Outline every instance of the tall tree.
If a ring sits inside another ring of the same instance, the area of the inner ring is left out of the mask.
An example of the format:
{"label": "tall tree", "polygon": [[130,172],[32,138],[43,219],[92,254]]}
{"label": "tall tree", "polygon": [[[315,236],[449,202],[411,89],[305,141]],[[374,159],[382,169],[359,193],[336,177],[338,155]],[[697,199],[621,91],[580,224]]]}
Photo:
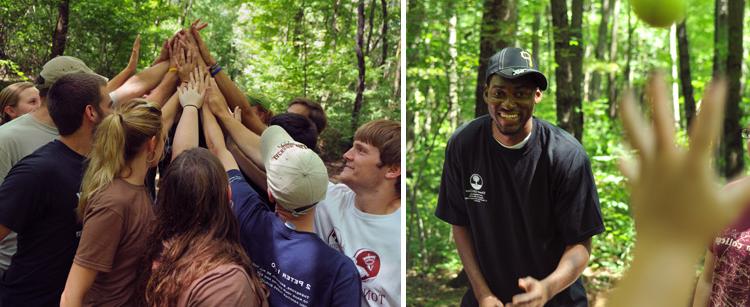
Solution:
{"label": "tall tree", "polygon": [[480,48],[479,63],[475,96],[475,117],[487,114],[487,108],[484,102],[483,94],[485,83],[485,76],[489,58],[495,53],[502,49],[511,45],[514,40],[516,32],[517,8],[517,4],[516,0],[485,0],[480,33]]}
{"label": "tall tree", "polygon": [[363,98],[365,87],[365,62],[363,50],[364,48],[364,37],[365,15],[364,11],[365,7],[364,0],[359,0],[357,8],[357,14],[358,18],[355,50],[357,58],[358,72],[358,83],[356,91],[356,95],[352,112],[352,119],[351,126],[352,136],[358,125],[359,119],[364,97]]}
{"label": "tall tree", "polygon": [[723,134],[721,146],[724,162],[723,173],[728,179],[737,175],[743,170],[744,163],[743,156],[743,146],[740,133],[741,128],[739,122],[742,115],[739,105],[742,98],[740,78],[742,74],[743,38],[743,25],[745,2],[744,0],[728,0],[728,28],[727,26],[728,49],[726,61],[726,71],[728,82],[728,92]]}
{"label": "tall tree", "polygon": [[381,0],[382,13],[382,17],[383,21],[381,30],[382,42],[382,53],[381,60],[379,66],[384,65],[386,61],[388,52],[388,39],[387,35],[388,31],[388,13],[387,4],[386,0]]}
{"label": "tall tree", "polygon": [[582,26],[583,0],[572,0],[570,23],[568,17],[568,8],[565,0],[551,0],[552,21],[555,27],[554,33],[555,59],[557,66],[555,70],[556,82],[556,100],[558,125],[573,135],[582,142],[583,125],[582,104],[582,65],[583,51]]}
{"label": "tall tree", "polygon": [[[598,33],[595,53],[595,57],[600,63],[604,62],[607,51],[609,20],[610,15],[614,6],[612,4],[612,0],[602,0],[601,3],[600,13],[601,17],[598,29]],[[592,73],[589,90],[589,99],[594,100],[598,99],[601,87],[602,73],[598,70],[594,70]]]}
{"label": "tall tree", "polygon": [[448,49],[449,57],[447,70],[448,78],[448,95],[450,110],[449,118],[451,122],[450,131],[454,130],[457,126],[460,112],[460,105],[458,99],[458,91],[457,52],[456,42],[457,38],[456,30],[457,22],[457,15],[455,9],[455,5],[451,0],[446,4],[449,18],[448,25],[449,38],[448,36]]}
{"label": "tall tree", "polygon": [[[608,114],[611,119],[617,118],[617,106],[618,86],[615,81],[617,80],[617,75],[615,71],[610,71],[608,78],[608,98],[609,110]],[[635,28],[634,27],[631,21],[631,10],[628,8],[628,39],[628,48],[626,56],[627,57],[624,78],[623,78],[628,87],[630,86],[630,66],[632,54],[632,35]],[[609,60],[612,64],[617,62],[618,46],[618,22],[619,18],[613,18],[611,33],[611,41],[609,53]],[[620,2],[619,0],[612,0],[612,16],[619,16]]]}
{"label": "tall tree", "polygon": [[69,12],[69,0],[61,0],[58,5],[58,16],[55,28],[53,33],[52,40],[52,45],[51,52],[49,58],[50,59],[63,54],[66,46],[68,28]]}
{"label": "tall tree", "polygon": [[690,59],[688,39],[686,24],[686,20],[677,25],[677,33],[676,31],[679,53],[679,72],[681,87],[684,99],[684,106],[686,122],[688,129],[690,128],[696,111],[696,105],[693,92],[691,72],[690,69]]}
{"label": "tall tree", "polygon": [[715,0],[714,39],[713,71],[714,76],[725,73],[728,44],[727,40],[728,34],[728,5],[727,0]]}

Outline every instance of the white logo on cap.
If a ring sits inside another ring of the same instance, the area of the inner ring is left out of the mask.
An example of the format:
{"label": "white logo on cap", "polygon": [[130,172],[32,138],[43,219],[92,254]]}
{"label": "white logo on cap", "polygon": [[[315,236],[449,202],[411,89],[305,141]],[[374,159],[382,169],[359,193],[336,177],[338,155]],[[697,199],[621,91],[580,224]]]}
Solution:
{"label": "white logo on cap", "polygon": [[524,68],[522,69],[515,69],[513,70],[513,74],[514,76],[525,72],[531,70],[529,69]]}

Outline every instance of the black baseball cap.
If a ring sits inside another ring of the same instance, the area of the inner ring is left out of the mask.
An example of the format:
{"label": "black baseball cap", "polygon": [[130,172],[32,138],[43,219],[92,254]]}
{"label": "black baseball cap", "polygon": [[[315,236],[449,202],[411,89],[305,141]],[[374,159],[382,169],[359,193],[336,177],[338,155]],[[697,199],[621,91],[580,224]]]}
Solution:
{"label": "black baseball cap", "polygon": [[508,79],[514,79],[526,76],[531,76],[541,91],[545,91],[547,87],[547,78],[538,69],[538,63],[535,63],[530,53],[520,48],[512,47],[506,47],[492,56],[489,61],[489,64],[486,73],[486,84],[489,84],[490,79],[493,74],[497,74],[502,77]]}

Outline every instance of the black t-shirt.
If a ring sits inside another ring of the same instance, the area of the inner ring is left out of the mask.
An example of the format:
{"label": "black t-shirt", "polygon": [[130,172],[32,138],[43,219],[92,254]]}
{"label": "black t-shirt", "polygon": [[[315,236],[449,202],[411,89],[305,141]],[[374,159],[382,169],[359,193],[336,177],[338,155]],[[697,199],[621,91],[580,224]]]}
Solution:
{"label": "black t-shirt", "polygon": [[[467,227],[471,234],[478,265],[492,292],[504,303],[510,302],[513,295],[524,292],[518,287],[518,279],[529,275],[540,281],[556,269],[566,246],[582,242],[604,230],[597,193],[588,157],[580,144],[571,135],[547,122],[534,118],[532,134],[527,143],[520,149],[508,149],[497,143],[492,134],[492,119],[488,116],[483,116],[458,129],[448,142],[436,214],[441,219],[449,223]],[[574,284],[551,299],[546,306],[587,306],[586,295],[580,277]],[[477,302],[471,289],[463,297],[462,306],[476,306]]]}
{"label": "black t-shirt", "polygon": [[0,223],[18,233],[17,253],[13,257],[10,266],[0,281],[0,298],[2,306],[58,306],[63,289],[79,242],[82,226],[77,220],[75,210],[78,203],[78,195],[82,178],[84,157],[71,150],[58,139],[43,146],[17,163],[11,170],[0,187]]}

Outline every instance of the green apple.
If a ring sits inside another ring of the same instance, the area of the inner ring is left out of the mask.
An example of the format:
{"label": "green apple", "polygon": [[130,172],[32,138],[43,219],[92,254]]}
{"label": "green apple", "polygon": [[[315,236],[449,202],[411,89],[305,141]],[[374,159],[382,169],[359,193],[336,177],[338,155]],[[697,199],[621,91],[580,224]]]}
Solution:
{"label": "green apple", "polygon": [[656,27],[669,27],[674,23],[682,20],[684,17],[686,6],[685,0],[631,0],[633,10],[638,17],[649,25]]}

